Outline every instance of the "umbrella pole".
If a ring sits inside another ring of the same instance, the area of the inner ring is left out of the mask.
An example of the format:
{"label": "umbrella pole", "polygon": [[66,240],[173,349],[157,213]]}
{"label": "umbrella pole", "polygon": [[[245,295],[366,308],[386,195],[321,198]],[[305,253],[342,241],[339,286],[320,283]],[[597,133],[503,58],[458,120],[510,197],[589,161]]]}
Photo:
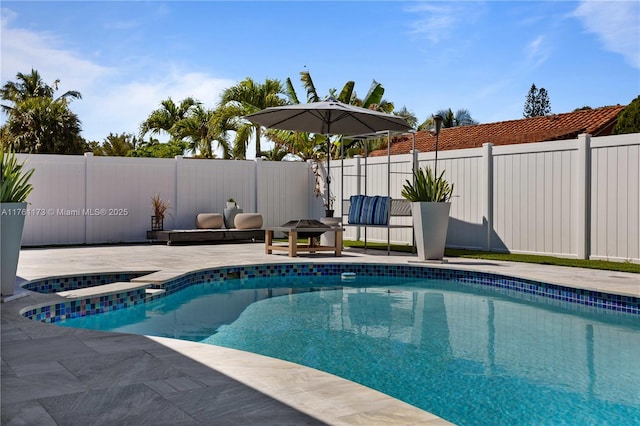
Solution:
{"label": "umbrella pole", "polygon": [[332,210],[331,201],[330,182],[331,184],[330,169],[330,149],[331,145],[330,140],[330,136],[331,135],[327,134],[327,170],[326,183],[327,195],[326,193],[327,199],[327,205],[326,210]]}

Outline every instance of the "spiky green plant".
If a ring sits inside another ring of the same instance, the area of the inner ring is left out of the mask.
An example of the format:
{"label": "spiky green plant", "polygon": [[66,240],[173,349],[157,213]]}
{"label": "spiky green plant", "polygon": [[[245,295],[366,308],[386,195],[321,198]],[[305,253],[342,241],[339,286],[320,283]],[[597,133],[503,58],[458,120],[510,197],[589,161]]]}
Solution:
{"label": "spiky green plant", "polygon": [[447,182],[443,177],[444,171],[436,178],[429,166],[424,169],[419,169],[414,172],[414,182],[407,180],[401,192],[402,196],[411,202],[449,202],[453,194],[454,185]]}
{"label": "spiky green plant", "polygon": [[2,178],[0,194],[0,202],[7,203],[23,203],[32,190],[32,185],[28,182],[34,172],[34,168],[26,172],[23,172],[24,163],[18,163],[15,153],[11,150],[7,152],[2,151],[0,155],[0,162],[2,165]]}

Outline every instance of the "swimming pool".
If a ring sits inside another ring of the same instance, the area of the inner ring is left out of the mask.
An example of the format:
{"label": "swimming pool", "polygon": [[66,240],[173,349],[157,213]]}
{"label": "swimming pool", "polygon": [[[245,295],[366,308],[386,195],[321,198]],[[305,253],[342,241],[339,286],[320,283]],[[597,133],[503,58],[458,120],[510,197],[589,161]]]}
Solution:
{"label": "swimming pool", "polygon": [[[635,361],[640,350],[640,318],[636,299],[567,291],[560,287],[505,277],[429,268],[380,266],[276,265],[251,268],[231,268],[202,272],[167,283],[170,295],[129,308],[98,315],[77,316],[60,324],[181,338],[232,347],[281,358],[327,371],[382,391],[458,424],[629,424],[640,415],[639,373]],[[346,269],[357,272],[356,280],[343,281],[339,274]],[[608,307],[599,310],[589,304]]]}

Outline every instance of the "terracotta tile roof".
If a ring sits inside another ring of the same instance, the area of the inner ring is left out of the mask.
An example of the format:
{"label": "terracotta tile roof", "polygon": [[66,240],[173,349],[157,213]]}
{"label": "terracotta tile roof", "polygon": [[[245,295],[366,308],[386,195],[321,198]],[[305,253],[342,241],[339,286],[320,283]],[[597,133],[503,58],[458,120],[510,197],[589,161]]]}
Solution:
{"label": "terracotta tile roof", "polygon": [[[488,142],[498,145],[504,145],[570,139],[576,138],[579,134],[588,133],[594,136],[602,136],[610,134],[619,114],[625,107],[619,105],[552,115],[468,126],[462,126],[442,129],[438,139],[438,150],[447,150],[479,147]],[[416,132],[416,149],[421,152],[435,151],[435,137],[428,131]],[[391,155],[409,153],[412,148],[412,139],[410,135],[404,135],[393,139],[391,147]],[[376,156],[387,155],[386,148],[374,151],[369,155]]]}

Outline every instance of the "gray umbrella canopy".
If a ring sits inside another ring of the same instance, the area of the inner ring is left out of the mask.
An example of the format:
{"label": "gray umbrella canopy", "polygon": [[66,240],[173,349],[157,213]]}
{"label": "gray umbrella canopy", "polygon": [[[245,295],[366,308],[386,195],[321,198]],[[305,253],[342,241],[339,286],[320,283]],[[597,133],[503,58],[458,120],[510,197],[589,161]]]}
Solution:
{"label": "gray umbrella canopy", "polygon": [[392,115],[343,103],[335,100],[330,99],[325,101],[302,104],[298,104],[267,108],[244,117],[250,121],[272,129],[297,131],[327,135],[327,173],[326,182],[328,210],[332,210],[331,206],[330,177],[330,135],[341,135],[346,136],[364,134],[387,130],[394,131],[407,131],[411,128],[402,117]]}
{"label": "gray umbrella canopy", "polygon": [[402,117],[392,115],[343,103],[333,100],[268,108],[245,117],[249,120],[268,128],[306,132],[320,134],[349,136],[387,130],[396,131],[407,131],[411,128]]}

